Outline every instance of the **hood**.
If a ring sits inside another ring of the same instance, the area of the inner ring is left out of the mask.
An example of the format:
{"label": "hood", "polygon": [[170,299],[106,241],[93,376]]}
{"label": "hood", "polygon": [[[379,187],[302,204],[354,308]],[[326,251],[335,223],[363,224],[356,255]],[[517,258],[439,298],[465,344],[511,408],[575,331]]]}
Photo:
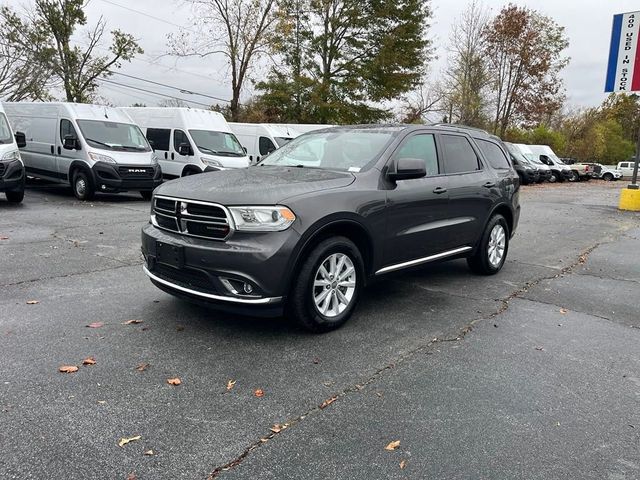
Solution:
{"label": "hood", "polygon": [[136,152],[130,151],[106,150],[91,148],[86,151],[111,157],[120,165],[134,165],[147,166],[151,165],[152,161],[153,151],[146,151],[148,152],[140,151]]}
{"label": "hood", "polygon": [[214,202],[225,205],[271,205],[281,203],[292,197],[323,190],[345,187],[351,184],[356,179],[352,173],[305,168],[266,166],[255,166],[249,168],[205,173],[181,178],[164,183],[155,190],[155,194],[194,200]]}

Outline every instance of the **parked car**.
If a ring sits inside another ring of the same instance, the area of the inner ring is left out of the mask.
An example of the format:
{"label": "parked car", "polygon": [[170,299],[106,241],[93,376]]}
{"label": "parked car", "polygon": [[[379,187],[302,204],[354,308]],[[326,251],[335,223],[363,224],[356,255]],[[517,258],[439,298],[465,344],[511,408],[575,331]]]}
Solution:
{"label": "parked car", "polygon": [[632,177],[634,169],[635,159],[631,159],[631,160],[623,162],[618,163],[616,168],[622,173],[623,177]]}
{"label": "parked car", "polygon": [[569,166],[573,174],[573,181],[589,181],[593,175],[593,171],[592,166],[588,163],[584,163],[574,162]]}
{"label": "parked car", "polygon": [[622,172],[616,169],[610,168],[601,164],[597,163],[589,163],[592,169],[593,173],[593,178],[598,178],[602,179],[606,181],[612,181],[617,180],[622,178]]}
{"label": "parked car", "polygon": [[520,183],[523,185],[534,183],[538,183],[542,172],[533,164],[523,156],[519,149],[515,145],[505,141],[504,144],[514,167],[520,179]]}
{"label": "parked car", "polygon": [[261,159],[303,133],[293,128],[286,125],[270,124],[241,123],[229,122],[229,126],[247,152],[251,164],[257,164]]}
{"label": "parked car", "polygon": [[26,142],[24,133],[20,132],[13,134],[5,113],[0,104],[0,192],[4,192],[8,201],[12,203],[18,203],[22,202],[24,195],[26,175],[23,163],[18,149],[25,146]]}
{"label": "parked car", "polygon": [[549,166],[552,174],[550,180],[552,182],[564,182],[565,180],[574,181],[576,180],[575,175],[569,166],[564,164],[557,156],[549,146],[545,145],[528,145],[530,151],[542,162]]}
{"label": "parked car", "polygon": [[144,271],[156,286],[178,297],[235,311],[279,315],[285,312],[310,331],[320,332],[338,328],[350,317],[366,284],[385,274],[440,260],[465,257],[472,271],[488,275],[501,271],[520,215],[518,178],[499,142],[487,134],[471,133],[461,128],[417,125],[379,126],[338,127],[302,135],[272,153],[259,164],[245,169],[220,171],[214,175],[187,177],[165,183],[154,191],[150,223],[142,228],[142,250],[145,260]]}
{"label": "parked car", "polygon": [[555,177],[553,177],[551,170],[548,165],[544,163],[530,150],[528,145],[522,144],[513,144],[526,160],[534,166],[535,166],[539,174],[538,183],[541,183],[545,181],[555,181]]}
{"label": "parked car", "polygon": [[187,108],[170,108],[128,107],[123,109],[141,128],[158,156],[164,178],[175,178],[210,171],[215,171],[227,168],[245,168],[249,166],[249,158],[221,113],[208,110]]}
{"label": "parked car", "polygon": [[26,102],[12,103],[3,103],[10,122],[16,130],[24,131],[27,145],[21,149],[21,155],[28,175],[56,182],[70,184],[76,197],[81,200],[90,200],[97,191],[108,192],[139,191],[144,199],[150,199],[152,190],[162,182],[162,174],[157,158],[140,129],[126,113],[116,108],[97,105],[66,103],[30,103]]}

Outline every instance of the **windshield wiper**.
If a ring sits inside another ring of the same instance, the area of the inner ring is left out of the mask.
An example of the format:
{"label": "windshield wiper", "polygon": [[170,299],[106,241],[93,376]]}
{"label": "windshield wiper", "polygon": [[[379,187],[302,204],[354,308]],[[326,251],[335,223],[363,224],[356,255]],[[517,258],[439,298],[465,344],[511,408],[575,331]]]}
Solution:
{"label": "windshield wiper", "polygon": [[218,151],[213,150],[209,148],[198,145],[195,146],[200,150],[205,151],[206,151],[210,153],[215,155],[219,153]]}
{"label": "windshield wiper", "polygon": [[106,147],[113,150],[113,148],[112,146],[108,144],[94,139],[88,138],[85,137],[85,141],[95,143]]}

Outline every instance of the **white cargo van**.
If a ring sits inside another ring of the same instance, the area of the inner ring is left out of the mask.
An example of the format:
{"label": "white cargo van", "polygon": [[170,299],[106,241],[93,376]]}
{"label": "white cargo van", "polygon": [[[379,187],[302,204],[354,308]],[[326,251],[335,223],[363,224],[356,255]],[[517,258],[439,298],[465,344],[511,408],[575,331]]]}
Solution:
{"label": "white cargo van", "polygon": [[554,176],[556,181],[561,182],[568,180],[572,181],[575,179],[572,170],[568,165],[564,164],[550,147],[546,145],[527,145],[530,150],[539,160],[548,165],[552,172],[552,179]]}
{"label": "white cargo van", "polygon": [[539,172],[539,184],[545,180],[554,182],[558,179],[553,175],[549,166],[542,162],[537,155],[536,155],[530,150],[528,145],[524,144],[513,144],[522,154],[526,159],[535,165]]}
{"label": "white cargo van", "polygon": [[12,203],[20,203],[24,197],[24,193],[26,176],[24,166],[18,149],[25,146],[25,137],[23,132],[17,132],[13,134],[3,108],[0,104],[0,192],[4,192],[8,201]]}
{"label": "white cargo van", "polygon": [[287,143],[302,133],[287,125],[269,124],[237,123],[230,122],[229,126],[247,152],[251,164],[256,164],[264,157]]}
{"label": "white cargo van", "polygon": [[26,146],[20,150],[28,175],[34,177],[70,184],[76,197],[82,200],[91,199],[96,191],[108,192],[139,191],[145,199],[150,198],[153,189],[162,182],[162,174],[157,158],[140,129],[126,113],[115,108],[97,105],[68,103],[8,103],[3,104],[12,127],[26,134]]}
{"label": "white cargo van", "polygon": [[185,108],[139,107],[123,108],[145,132],[148,139],[158,156],[165,177],[174,178],[209,171],[213,171],[231,168],[245,168],[249,166],[249,160],[240,143],[221,114],[210,110]]}

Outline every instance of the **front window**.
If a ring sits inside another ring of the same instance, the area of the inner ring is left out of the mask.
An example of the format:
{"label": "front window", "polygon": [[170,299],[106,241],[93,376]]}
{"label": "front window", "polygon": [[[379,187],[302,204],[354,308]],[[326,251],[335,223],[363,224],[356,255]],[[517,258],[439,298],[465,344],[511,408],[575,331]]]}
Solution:
{"label": "front window", "polygon": [[81,131],[85,141],[92,147],[98,149],[120,151],[149,151],[151,150],[145,137],[140,129],[137,125],[97,120],[78,120],[77,123]]}
{"label": "front window", "polygon": [[188,130],[197,148],[201,153],[218,155],[223,156],[230,156],[241,157],[246,155],[242,147],[237,139],[232,133],[203,130]]}
{"label": "front window", "polygon": [[13,137],[6,116],[2,113],[0,113],[0,144],[5,144],[13,142]]}
{"label": "front window", "polygon": [[378,158],[397,132],[389,128],[377,129],[356,129],[327,131],[307,134],[293,140],[269,155],[260,165],[306,167],[325,169],[357,172],[368,167]]}

